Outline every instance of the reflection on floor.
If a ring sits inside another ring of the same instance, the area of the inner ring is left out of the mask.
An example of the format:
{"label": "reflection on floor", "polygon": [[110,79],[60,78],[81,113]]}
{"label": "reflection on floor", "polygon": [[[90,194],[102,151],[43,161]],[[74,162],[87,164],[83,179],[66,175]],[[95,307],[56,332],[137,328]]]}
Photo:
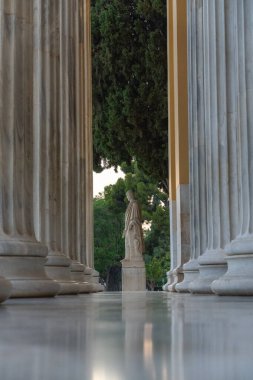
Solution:
{"label": "reflection on floor", "polygon": [[55,299],[11,300],[0,307],[0,380],[140,380],[253,380],[253,298],[234,298],[210,296],[197,296],[156,292],[140,293],[108,293],[68,297],[59,297]]}

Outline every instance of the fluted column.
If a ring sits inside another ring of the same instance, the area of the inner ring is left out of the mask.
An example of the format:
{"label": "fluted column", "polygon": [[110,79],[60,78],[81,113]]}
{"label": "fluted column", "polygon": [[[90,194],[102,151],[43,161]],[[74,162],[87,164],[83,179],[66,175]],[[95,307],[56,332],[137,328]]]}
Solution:
{"label": "fluted column", "polygon": [[46,276],[44,266],[48,251],[46,246],[36,240],[34,229],[33,199],[34,189],[34,180],[37,170],[34,147],[39,125],[35,121],[33,105],[35,94],[35,84],[37,80],[35,66],[37,57],[40,22],[38,15],[37,1],[28,0],[10,0],[1,2],[0,10],[1,30],[1,48],[0,92],[1,106],[0,110],[1,156],[0,168],[1,174],[0,192],[1,196],[0,203],[0,272],[11,281],[13,287],[12,296],[17,297],[47,296],[56,294],[58,290],[58,285]]}
{"label": "fluted column", "polygon": [[[206,228],[206,245],[201,245],[200,255],[198,259],[199,267],[199,277],[187,286],[190,291],[196,293],[211,293],[211,283],[225,273],[226,269],[225,253],[224,249],[230,238],[229,207],[229,193],[228,182],[229,176],[228,153],[228,135],[226,91],[226,57],[225,48],[226,44],[225,23],[225,2],[201,1],[189,0],[188,5],[191,10],[189,22],[196,23],[196,28],[190,32],[192,64],[196,71],[192,71],[189,90],[194,102],[191,110],[198,115],[191,122],[191,128],[193,135],[197,136],[196,147],[193,141],[193,150],[191,158],[192,175],[191,180],[193,192],[192,223],[199,226],[204,233]],[[198,236],[200,231],[194,230],[191,237],[194,250],[198,245]],[[196,168],[200,175],[196,179]],[[200,153],[204,149],[204,156]],[[200,201],[206,199],[206,203]]]}
{"label": "fluted column", "polygon": [[90,0],[88,0],[83,3],[83,16],[86,29],[84,32],[84,47],[85,45],[84,54],[84,122],[85,126],[84,131],[84,150],[85,158],[84,162],[85,168],[85,246],[84,259],[88,267],[93,268],[94,266],[93,237],[93,215],[93,174],[92,170],[93,166],[92,139],[92,84],[91,79],[92,75],[91,62],[91,28],[90,20],[91,16],[90,11]]}
{"label": "fluted column", "polygon": [[203,86],[204,81],[203,74],[203,37],[201,33],[197,33],[198,28],[200,28],[203,22],[203,15],[201,10],[196,8],[193,2],[188,5],[187,13],[188,25],[188,66],[189,118],[189,149],[190,153],[189,157],[190,163],[190,235],[191,239],[190,260],[183,265],[184,280],[175,287],[178,292],[189,292],[189,284],[198,277],[199,269],[198,258],[205,248],[207,243],[206,236],[206,194],[205,189],[206,177],[205,164],[204,166],[206,152],[205,143],[203,96],[204,89]]}
{"label": "fluted column", "polygon": [[37,171],[35,179],[35,184],[36,190],[34,195],[35,203],[36,236],[40,240],[48,247],[49,253],[45,268],[48,276],[58,282],[59,286],[59,294],[78,293],[78,285],[71,279],[70,266],[71,260],[65,256],[61,249],[60,239],[61,209],[61,188],[60,153],[62,128],[61,123],[61,113],[62,101],[61,92],[64,87],[62,80],[62,73],[61,66],[62,62],[60,45],[62,40],[61,33],[63,24],[62,23],[61,12],[62,8],[59,0],[52,1],[48,0],[36,0],[40,25],[38,34],[40,39],[38,54],[35,70],[37,73],[37,78],[36,89],[37,95],[34,102],[34,109],[39,131],[36,137],[37,150],[35,152],[35,156],[37,163]]}
{"label": "fluted column", "polygon": [[84,142],[80,140],[84,138],[82,133],[83,123],[82,111],[83,91],[84,87],[82,82],[84,77],[82,72],[83,68],[82,66],[84,49],[83,51],[82,47],[84,35],[83,36],[85,25],[83,15],[83,1],[76,0],[71,3],[72,12],[70,20],[70,58],[72,62],[70,73],[70,89],[69,94],[70,118],[69,141],[69,220],[71,221],[69,225],[69,255],[72,261],[71,266],[71,273],[72,279],[79,283],[79,293],[90,293],[92,287],[85,280],[85,266],[81,261],[81,241],[83,234],[85,237],[85,232],[83,228],[81,213],[86,211],[81,209],[82,198],[86,195],[83,191],[81,180],[82,171],[80,158],[81,154],[81,147]]}
{"label": "fluted column", "polygon": [[[167,283],[163,286],[163,290],[168,291],[169,286],[173,284],[176,276],[178,275],[174,271],[177,267],[177,221],[176,212],[177,208],[176,201],[176,183],[175,179],[176,175],[175,150],[175,130],[174,126],[175,122],[175,114],[174,110],[175,106],[174,101],[174,96],[169,95],[168,98],[168,105],[169,113],[168,111],[169,121],[168,146],[169,164],[169,199],[170,221],[170,270],[166,273],[167,277]],[[172,1],[167,1],[167,42],[168,64],[168,82],[169,94],[173,94],[174,90],[174,63],[170,53],[174,50],[174,42],[172,30],[173,30],[173,16]]]}
{"label": "fluted column", "polygon": [[[0,76],[1,76],[3,71],[3,67],[6,57],[4,53],[2,48],[4,39],[4,23],[5,21],[3,3],[0,3]],[[11,285],[9,281],[7,280],[2,276],[0,276],[0,302],[4,301],[6,299],[10,296],[11,292]],[[2,88],[0,85],[0,114],[1,126],[2,124],[3,118],[2,111],[3,107],[2,106],[2,99],[3,97]],[[2,202],[0,202],[0,226],[2,226]],[[3,165],[2,160],[3,160],[1,146],[0,151],[0,163],[1,167]],[[0,174],[0,188],[1,190],[2,188],[2,179]],[[0,190],[1,197],[2,199],[2,191]],[[2,234],[2,227],[1,229],[1,236]],[[1,82],[1,77],[0,79]]]}
{"label": "fluted column", "polygon": [[[87,152],[86,145],[86,110],[86,105],[85,98],[86,94],[85,87],[87,82],[90,87],[91,80],[91,76],[88,77],[88,82],[86,76],[90,73],[85,69],[87,60],[86,55],[86,41],[88,37],[87,34],[87,28],[90,28],[90,24],[86,24],[86,14],[85,10],[87,6],[90,6],[90,3],[79,0],[79,120],[80,124],[79,145],[79,172],[80,194],[78,216],[79,214],[78,222],[79,243],[78,246],[78,259],[84,266],[84,278],[86,282],[91,283],[91,277],[92,269],[88,267],[86,255],[86,230],[87,232],[86,223],[86,179],[92,180],[92,178],[86,178],[86,156]],[[93,292],[93,285],[89,284],[90,288]],[[92,223],[92,219],[90,219],[90,223]],[[88,111],[91,112],[91,107]]]}
{"label": "fluted column", "polygon": [[83,47],[84,86],[83,90],[84,96],[83,122],[84,127],[83,134],[83,165],[84,179],[83,177],[84,185],[84,200],[83,209],[85,210],[84,215],[85,215],[83,228],[85,243],[84,241],[85,248],[81,253],[82,261],[85,265],[85,273],[86,279],[90,281],[93,285],[93,291],[101,291],[105,288],[99,284],[99,274],[94,267],[94,247],[93,224],[93,155],[92,124],[92,80],[91,43],[91,23],[90,0],[85,0],[87,1],[80,0],[82,4],[83,20],[85,27],[83,35]]}
{"label": "fluted column", "polygon": [[173,269],[168,274],[171,278],[171,283],[166,285],[165,290],[171,291],[175,291],[177,284],[183,280],[183,264],[189,260],[190,254],[189,211],[189,171],[188,148],[188,116],[187,67],[187,0],[168,0],[167,4],[168,14],[168,58],[169,70],[168,74],[169,84],[169,142],[170,182],[170,204],[171,226],[171,234],[173,247],[172,260]]}
{"label": "fluted column", "polygon": [[239,212],[233,215],[238,221],[238,225],[234,225],[233,229],[236,233],[233,240],[228,244],[226,249],[227,253],[228,270],[226,274],[212,284],[212,288],[217,294],[226,295],[253,295],[253,125],[253,105],[252,101],[253,87],[253,74],[252,70],[253,60],[253,47],[252,43],[253,29],[253,5],[252,1],[244,0],[226,2],[227,24],[227,43],[226,50],[229,64],[227,82],[230,94],[230,104],[229,108],[230,116],[230,127],[233,131],[234,140],[230,142],[234,155],[229,157],[234,163],[233,184],[237,179],[237,196],[234,200],[234,210]]}

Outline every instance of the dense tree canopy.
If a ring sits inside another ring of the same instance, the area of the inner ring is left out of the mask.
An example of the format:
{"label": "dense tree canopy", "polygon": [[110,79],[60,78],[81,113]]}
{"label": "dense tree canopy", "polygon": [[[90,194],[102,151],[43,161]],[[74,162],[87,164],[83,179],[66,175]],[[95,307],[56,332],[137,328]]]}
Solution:
{"label": "dense tree canopy", "polygon": [[167,88],[166,17],[166,0],[92,0],[93,70],[93,120],[94,142],[94,166],[96,171],[101,171],[103,167],[116,166],[124,162],[130,164],[133,157],[137,160],[139,167],[156,181],[161,183],[167,179]]}

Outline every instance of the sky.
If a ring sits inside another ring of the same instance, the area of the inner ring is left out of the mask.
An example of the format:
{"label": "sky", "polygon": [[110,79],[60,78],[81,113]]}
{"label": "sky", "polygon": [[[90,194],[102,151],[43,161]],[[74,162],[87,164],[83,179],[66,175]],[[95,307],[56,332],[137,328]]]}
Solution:
{"label": "sky", "polygon": [[97,173],[93,172],[93,198],[101,192],[103,192],[105,186],[116,183],[117,179],[120,178],[124,178],[124,174],[119,168],[117,174],[114,170],[114,168],[109,168],[111,169],[106,169],[101,173]]}

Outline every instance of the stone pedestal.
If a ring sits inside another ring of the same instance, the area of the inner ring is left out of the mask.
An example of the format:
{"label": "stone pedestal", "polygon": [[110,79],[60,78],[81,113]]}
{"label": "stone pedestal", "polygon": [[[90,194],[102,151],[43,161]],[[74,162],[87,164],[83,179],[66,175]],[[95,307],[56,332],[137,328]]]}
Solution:
{"label": "stone pedestal", "polygon": [[144,260],[137,261],[133,261],[125,260],[125,259],[121,261],[122,265],[122,291],[145,291],[146,289],[146,272]]}

